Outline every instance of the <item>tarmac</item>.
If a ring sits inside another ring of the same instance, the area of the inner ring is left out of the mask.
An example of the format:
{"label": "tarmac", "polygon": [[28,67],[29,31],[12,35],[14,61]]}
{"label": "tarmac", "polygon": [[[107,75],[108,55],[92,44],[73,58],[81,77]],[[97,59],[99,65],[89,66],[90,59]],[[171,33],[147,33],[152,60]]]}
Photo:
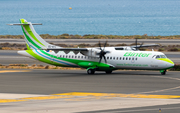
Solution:
{"label": "tarmac", "polygon": [[57,113],[61,112],[66,113],[78,112],[87,113],[119,113],[123,112],[134,113],[149,113],[160,112],[167,113],[171,112],[175,113],[180,110],[180,79],[179,72],[170,71],[165,75],[162,76],[159,71],[115,71],[111,74],[106,74],[103,72],[98,72],[94,75],[90,75],[86,74],[86,70],[18,70],[0,69],[0,87],[1,91],[0,96],[0,112],[7,113],[11,112],[16,113],[33,113],[31,112],[38,113]]}
{"label": "tarmac", "polygon": [[[13,112],[14,113],[60,113],[58,112],[67,113],[77,112],[80,113],[145,113],[152,113],[156,112],[169,113],[169,112],[178,113],[180,110],[180,72],[170,71],[166,73],[168,74],[162,76],[159,71],[141,71],[123,70],[115,71],[111,74],[106,74],[103,72],[98,72],[93,75],[87,75],[86,70],[43,70],[34,69],[36,70],[14,69],[0,69],[0,112],[5,113]],[[16,51],[8,50],[0,50],[0,64],[6,65],[13,64],[27,64],[31,65],[36,64],[43,65],[47,65],[47,64],[22,56],[18,55]],[[175,63],[180,63],[179,56],[180,58],[180,52],[163,52]]]}

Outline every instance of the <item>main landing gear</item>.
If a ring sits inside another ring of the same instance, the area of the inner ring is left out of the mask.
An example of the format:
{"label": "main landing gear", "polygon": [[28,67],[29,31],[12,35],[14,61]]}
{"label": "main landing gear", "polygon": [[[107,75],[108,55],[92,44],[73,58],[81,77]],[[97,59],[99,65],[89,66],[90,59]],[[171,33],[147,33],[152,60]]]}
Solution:
{"label": "main landing gear", "polygon": [[166,70],[160,70],[161,74],[161,75],[165,75],[166,74]]}
{"label": "main landing gear", "polygon": [[[87,72],[87,74],[94,74],[96,70],[94,69],[88,69]],[[104,71],[107,73],[105,74],[111,74],[112,72],[112,70],[108,71]]]}
{"label": "main landing gear", "polygon": [[94,74],[95,73],[95,69],[88,69],[87,72],[89,74]]}

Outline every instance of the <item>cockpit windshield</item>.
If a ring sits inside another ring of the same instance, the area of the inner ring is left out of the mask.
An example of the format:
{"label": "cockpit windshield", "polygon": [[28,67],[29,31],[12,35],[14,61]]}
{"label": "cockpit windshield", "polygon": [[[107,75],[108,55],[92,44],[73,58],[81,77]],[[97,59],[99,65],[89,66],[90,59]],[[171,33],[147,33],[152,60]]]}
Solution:
{"label": "cockpit windshield", "polygon": [[160,55],[157,55],[156,58],[160,58]]}
{"label": "cockpit windshield", "polygon": [[168,58],[164,55],[160,55],[161,58]]}
{"label": "cockpit windshield", "polygon": [[156,55],[156,59],[159,58],[168,58],[164,55]]}

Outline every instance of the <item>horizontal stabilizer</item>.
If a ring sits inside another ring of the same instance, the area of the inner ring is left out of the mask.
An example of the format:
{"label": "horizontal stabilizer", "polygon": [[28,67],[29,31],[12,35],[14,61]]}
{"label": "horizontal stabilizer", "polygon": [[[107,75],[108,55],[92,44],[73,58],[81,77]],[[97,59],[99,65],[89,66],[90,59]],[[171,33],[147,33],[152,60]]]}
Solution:
{"label": "horizontal stabilizer", "polygon": [[[16,25],[30,25],[28,22],[27,24],[21,23],[17,23],[13,24],[6,24],[11,26]],[[32,23],[32,25],[42,25],[42,23]]]}

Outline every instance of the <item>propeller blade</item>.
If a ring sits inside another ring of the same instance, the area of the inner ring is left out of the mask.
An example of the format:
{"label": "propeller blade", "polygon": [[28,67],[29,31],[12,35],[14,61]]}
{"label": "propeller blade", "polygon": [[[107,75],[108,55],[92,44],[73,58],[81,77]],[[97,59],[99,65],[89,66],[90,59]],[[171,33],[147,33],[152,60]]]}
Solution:
{"label": "propeller blade", "polygon": [[98,44],[99,45],[101,52],[102,50],[100,40]]}
{"label": "propeller blade", "polygon": [[103,55],[105,62],[106,64],[107,62],[105,55],[104,57]]}
{"label": "propeller blade", "polygon": [[141,48],[144,43],[145,42],[142,42],[139,48]]}
{"label": "propeller blade", "polygon": [[107,44],[107,40],[104,45],[103,51],[104,50]]}
{"label": "propeller blade", "polygon": [[135,42],[136,46],[136,51],[137,49],[137,37]]}
{"label": "propeller blade", "polygon": [[100,58],[99,63],[99,65],[102,59],[102,56],[100,54]]}
{"label": "propeller blade", "polygon": [[104,44],[104,48],[102,50],[100,40],[99,42],[99,46],[101,51],[96,55],[99,55],[100,61],[99,59],[99,64],[100,64],[103,57],[106,64],[107,62],[105,55],[107,53],[109,53],[109,51],[104,51],[107,44],[107,40]]}

